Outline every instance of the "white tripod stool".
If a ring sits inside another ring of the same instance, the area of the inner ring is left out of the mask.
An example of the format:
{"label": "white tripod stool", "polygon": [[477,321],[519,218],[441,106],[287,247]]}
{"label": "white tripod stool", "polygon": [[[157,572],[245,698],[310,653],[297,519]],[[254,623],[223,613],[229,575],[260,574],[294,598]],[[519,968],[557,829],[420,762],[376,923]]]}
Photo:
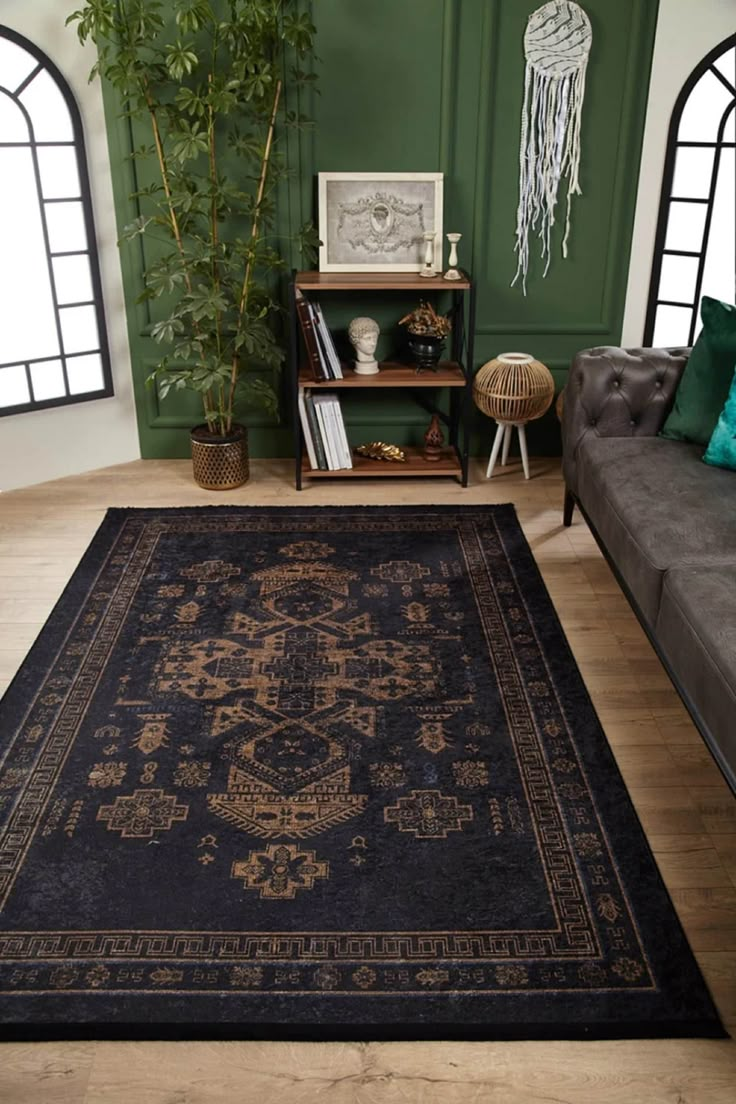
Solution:
{"label": "white tripod stool", "polygon": [[497,428],[487,470],[487,478],[491,478],[500,452],[501,456],[501,465],[505,467],[507,463],[513,428],[517,429],[522,462],[524,472],[526,480],[530,479],[527,448],[524,422],[507,422],[497,421]]}

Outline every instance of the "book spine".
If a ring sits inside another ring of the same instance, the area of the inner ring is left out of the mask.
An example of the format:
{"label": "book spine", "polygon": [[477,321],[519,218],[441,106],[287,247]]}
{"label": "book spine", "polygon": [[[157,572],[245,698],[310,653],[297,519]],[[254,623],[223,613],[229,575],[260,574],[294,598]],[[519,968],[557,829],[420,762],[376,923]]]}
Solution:
{"label": "book spine", "polygon": [[351,450],[348,442],[341,405],[337,396],[335,396],[332,408],[336,424],[336,428],[342,462],[342,467],[349,469],[353,467]]}
{"label": "book spine", "polygon": [[345,467],[342,451],[339,438],[335,408],[335,400],[334,396],[330,396],[329,400],[325,405],[326,419],[330,436],[330,444],[333,452],[336,468],[341,469]]}
{"label": "book spine", "polygon": [[334,448],[331,431],[331,424],[328,416],[327,405],[330,397],[323,393],[314,397],[314,403],[325,451],[328,470],[337,470],[340,466]]}
{"label": "book spine", "polygon": [[298,408],[302,432],[311,468],[316,469],[318,465],[312,433],[307,416],[305,394],[303,388],[299,388],[298,395]]}
{"label": "book spine", "polygon": [[311,430],[311,434],[314,445],[317,463],[317,467],[321,470],[328,470],[328,466],[322,437],[313,398],[311,392],[305,392],[305,404],[308,422]]}
{"label": "book spine", "polygon": [[323,370],[322,363],[317,346],[317,342],[308,302],[298,288],[295,296],[296,306],[308,359],[309,366],[314,374],[314,378],[318,380],[328,379]]}
{"label": "book spine", "polygon": [[309,311],[313,326],[313,331],[315,335],[321,364],[321,369],[324,374],[324,378],[331,380],[335,378],[327,352],[324,341],[324,337],[320,327],[318,311],[313,304],[308,304]]}
{"label": "book spine", "polygon": [[322,338],[334,378],[339,379],[343,379],[342,367],[336,349],[332,335],[325,321],[321,305],[319,302],[316,306],[318,328]]}

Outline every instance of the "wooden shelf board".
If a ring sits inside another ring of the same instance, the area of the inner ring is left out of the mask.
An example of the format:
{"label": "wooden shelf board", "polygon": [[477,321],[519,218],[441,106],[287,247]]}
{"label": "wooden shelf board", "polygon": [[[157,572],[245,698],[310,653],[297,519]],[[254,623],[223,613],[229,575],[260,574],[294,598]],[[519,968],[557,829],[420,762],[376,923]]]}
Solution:
{"label": "wooden shelf board", "polygon": [[299,385],[315,389],[333,389],[363,387],[394,387],[411,388],[438,387],[464,387],[466,382],[462,369],[458,363],[444,361],[439,364],[438,371],[424,370],[418,374],[414,366],[393,362],[381,362],[379,373],[372,375],[359,375],[351,368],[344,364],[341,366],[345,377],[341,380],[316,381],[310,374],[309,369],[301,368],[299,375]]}
{"label": "wooden shelf board", "polygon": [[472,285],[466,274],[463,279],[454,281],[445,280],[442,275],[430,278],[420,277],[418,273],[364,272],[327,272],[304,271],[296,273],[295,286],[303,291],[373,290],[380,291],[394,290],[401,291],[434,291],[469,290]]}
{"label": "wooden shelf board", "polygon": [[401,446],[408,457],[405,463],[390,462],[369,459],[353,453],[353,468],[332,471],[312,469],[306,455],[302,457],[302,473],[304,477],[315,478],[333,477],[354,478],[369,476],[413,476],[458,476],[462,474],[461,463],[454,450],[448,447],[443,449],[440,459],[436,461],[429,461],[425,459],[420,448],[409,446]]}

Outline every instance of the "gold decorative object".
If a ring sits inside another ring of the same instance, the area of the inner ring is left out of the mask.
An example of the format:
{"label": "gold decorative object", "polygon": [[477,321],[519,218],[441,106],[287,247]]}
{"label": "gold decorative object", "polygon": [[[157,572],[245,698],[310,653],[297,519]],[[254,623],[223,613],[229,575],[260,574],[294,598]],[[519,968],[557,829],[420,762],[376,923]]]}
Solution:
{"label": "gold decorative object", "polygon": [[528,354],[513,352],[499,355],[481,367],[476,375],[473,386],[474,401],[482,412],[497,421],[498,427],[488,467],[487,477],[491,476],[500,450],[503,444],[502,465],[506,464],[513,428],[517,428],[525,478],[529,478],[528,461],[524,426],[529,421],[540,418],[551,405],[554,395],[554,381],[548,367]]}
{"label": "gold decorative object", "polygon": [[390,462],[406,462],[406,453],[396,445],[384,443],[379,441],[358,446],[354,448],[355,453],[370,459],[375,459]]}

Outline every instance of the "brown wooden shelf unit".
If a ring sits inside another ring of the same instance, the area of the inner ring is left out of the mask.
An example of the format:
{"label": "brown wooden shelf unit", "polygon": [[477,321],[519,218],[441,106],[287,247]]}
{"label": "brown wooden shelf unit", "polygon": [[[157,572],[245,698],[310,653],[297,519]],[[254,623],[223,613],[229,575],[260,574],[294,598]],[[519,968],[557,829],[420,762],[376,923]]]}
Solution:
{"label": "brown wooden shelf unit", "polygon": [[[416,273],[325,273],[308,271],[293,273],[290,297],[291,332],[289,373],[295,450],[295,486],[301,490],[303,479],[324,478],[397,477],[401,476],[424,477],[451,476],[467,487],[469,437],[475,305],[474,285],[469,275],[450,283],[441,276],[425,278]],[[313,302],[327,292],[354,292],[420,292],[423,298],[439,293],[451,294],[453,325],[449,360],[440,362],[436,370],[417,371],[415,365],[390,361],[381,363],[379,373],[359,376],[349,364],[341,363],[342,379],[317,379],[309,359],[319,367],[315,336],[301,297]],[[402,447],[408,459],[404,463],[368,459],[352,451],[352,467],[333,470],[312,467],[307,454],[299,407],[299,390],[342,392],[359,389],[370,390],[403,389],[408,392],[422,392],[421,405],[436,410],[427,400],[432,398],[431,389],[449,389],[449,414],[437,409],[448,429],[449,443],[437,460],[426,460],[420,447]]]}

